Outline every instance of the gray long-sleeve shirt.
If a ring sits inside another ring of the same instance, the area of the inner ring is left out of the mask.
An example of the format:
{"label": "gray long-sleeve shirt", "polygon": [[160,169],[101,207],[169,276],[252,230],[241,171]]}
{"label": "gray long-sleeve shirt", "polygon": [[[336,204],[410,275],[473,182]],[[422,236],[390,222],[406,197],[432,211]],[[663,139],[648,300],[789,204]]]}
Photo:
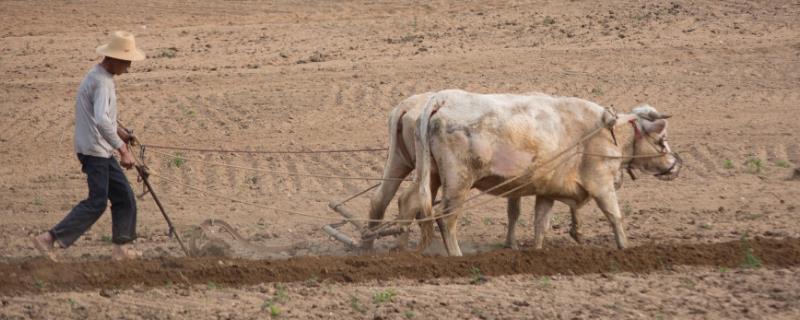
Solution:
{"label": "gray long-sleeve shirt", "polygon": [[75,129],[74,144],[76,153],[107,158],[112,156],[114,150],[122,147],[123,142],[117,134],[117,111],[115,89],[112,75],[100,65],[95,65],[87,74],[81,83],[77,93],[75,119]]}

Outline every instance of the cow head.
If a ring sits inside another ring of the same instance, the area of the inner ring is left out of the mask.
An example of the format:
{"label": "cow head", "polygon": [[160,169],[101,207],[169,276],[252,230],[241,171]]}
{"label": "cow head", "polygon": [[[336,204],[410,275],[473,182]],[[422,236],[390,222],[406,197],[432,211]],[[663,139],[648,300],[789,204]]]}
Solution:
{"label": "cow head", "polygon": [[678,155],[672,152],[667,141],[667,119],[671,116],[659,113],[656,109],[648,105],[643,105],[633,109],[632,115],[635,115],[629,121],[636,132],[634,136],[633,149],[633,158],[630,164],[631,167],[647,172],[652,173],[658,178],[662,180],[671,180],[677,177],[682,166],[682,161]]}

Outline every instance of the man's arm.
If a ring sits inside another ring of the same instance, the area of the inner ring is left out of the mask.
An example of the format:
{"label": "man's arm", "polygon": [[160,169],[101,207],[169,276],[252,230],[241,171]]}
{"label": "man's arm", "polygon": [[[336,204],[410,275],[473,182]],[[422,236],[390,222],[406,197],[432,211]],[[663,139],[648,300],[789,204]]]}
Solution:
{"label": "man's arm", "polygon": [[115,149],[120,153],[120,164],[127,169],[133,168],[134,160],[126,145],[117,132],[115,119],[110,119],[108,113],[110,94],[111,88],[100,85],[95,91],[93,102],[94,116],[97,128],[103,138]]}
{"label": "man's arm", "polygon": [[115,119],[110,119],[108,112],[109,107],[110,91],[112,89],[104,85],[99,85],[95,91],[93,99],[93,105],[94,117],[98,131],[105,140],[115,149],[119,150],[124,144],[124,143],[117,133]]}

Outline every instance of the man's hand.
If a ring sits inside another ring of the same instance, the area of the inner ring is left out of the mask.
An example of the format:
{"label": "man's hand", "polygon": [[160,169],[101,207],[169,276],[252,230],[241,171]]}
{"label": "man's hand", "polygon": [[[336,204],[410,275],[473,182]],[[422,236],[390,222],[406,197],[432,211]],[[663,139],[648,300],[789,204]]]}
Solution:
{"label": "man's hand", "polygon": [[134,167],[135,161],[130,151],[128,150],[127,145],[123,145],[119,150],[120,154],[120,162],[121,166],[127,169],[130,169]]}
{"label": "man's hand", "polygon": [[122,139],[121,140],[127,144],[129,143],[136,142],[136,138],[132,131],[128,130],[128,129],[121,126],[118,126],[117,131],[118,136]]}

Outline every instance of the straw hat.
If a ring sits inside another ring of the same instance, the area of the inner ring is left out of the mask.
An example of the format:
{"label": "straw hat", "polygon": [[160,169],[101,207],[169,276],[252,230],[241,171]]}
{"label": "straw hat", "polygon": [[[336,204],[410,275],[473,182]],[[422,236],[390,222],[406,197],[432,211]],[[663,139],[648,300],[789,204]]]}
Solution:
{"label": "straw hat", "polygon": [[98,54],[122,60],[133,61],[137,61],[144,60],[146,56],[140,49],[136,48],[134,37],[130,32],[122,31],[116,31],[111,34],[111,39],[110,43],[99,46],[96,50]]}

